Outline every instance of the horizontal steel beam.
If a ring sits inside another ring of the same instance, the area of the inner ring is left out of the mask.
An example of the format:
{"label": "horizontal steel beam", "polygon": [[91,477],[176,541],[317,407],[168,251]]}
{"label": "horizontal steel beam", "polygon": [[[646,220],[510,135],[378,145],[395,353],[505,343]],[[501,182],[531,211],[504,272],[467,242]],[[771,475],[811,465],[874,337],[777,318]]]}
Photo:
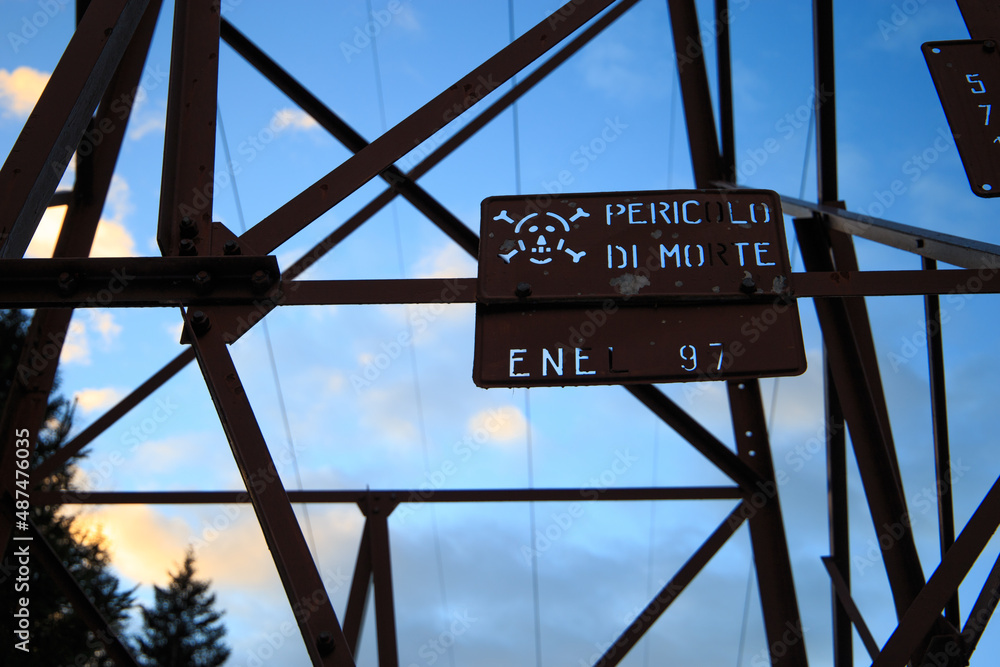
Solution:
{"label": "horizontal steel beam", "polygon": [[[463,490],[401,489],[369,490],[287,490],[288,499],[294,503],[360,503],[370,496],[377,500],[381,495],[399,503],[529,502],[681,500],[712,500],[739,499],[744,496],[738,487],[714,486],[679,487],[577,488],[521,489],[467,489]],[[31,502],[40,505],[75,504],[193,504],[248,503],[249,497],[246,491],[228,490],[224,491],[169,491],[157,492],[135,491],[34,491]]]}
{"label": "horizontal steel beam", "polygon": [[781,200],[784,213],[798,217],[810,217],[819,213],[828,223],[831,229],[842,232],[967,269],[995,269],[1000,266],[1000,246],[943,233],[928,230],[830,206],[782,196]]}
{"label": "horizontal steel beam", "polygon": [[[474,303],[478,300],[477,278],[295,281],[275,281],[278,271],[274,257],[132,258],[55,260],[0,260],[0,307],[41,308],[109,308],[244,305],[267,299],[274,305],[347,305],[425,303]],[[998,273],[996,269],[931,270],[811,272],[791,273],[789,296],[793,298],[994,293],[1000,292],[1000,280],[992,280]],[[626,297],[629,306],[695,303],[771,302],[775,295],[723,296],[711,298],[639,294]],[[561,298],[526,298],[518,302],[535,306],[546,303],[603,303],[612,294]]]}

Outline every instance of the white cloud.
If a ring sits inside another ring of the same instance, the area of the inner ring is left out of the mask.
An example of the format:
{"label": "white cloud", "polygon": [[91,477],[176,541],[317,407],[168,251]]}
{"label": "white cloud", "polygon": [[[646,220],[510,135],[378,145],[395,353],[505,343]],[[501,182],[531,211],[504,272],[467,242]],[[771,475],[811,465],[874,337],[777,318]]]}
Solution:
{"label": "white cloud", "polygon": [[75,393],[75,399],[77,404],[84,413],[90,413],[98,410],[102,410],[110,407],[117,403],[123,397],[123,393],[117,389],[113,388],[104,388],[98,389],[89,388],[80,390]]}
{"label": "white cloud", "polygon": [[477,275],[478,269],[475,259],[456,244],[449,244],[442,247],[432,254],[426,255],[419,260],[414,268],[415,278],[448,278],[469,277]]}
{"label": "white cloud", "polygon": [[405,30],[412,32],[418,32],[422,30],[422,26],[417,16],[411,3],[405,3],[399,7],[394,17],[393,22]]}
{"label": "white cloud", "polygon": [[135,241],[125,227],[124,220],[134,209],[130,199],[130,189],[125,179],[115,175],[113,179],[108,194],[106,207],[111,215],[107,218],[102,218],[98,228],[91,254],[92,257],[116,257],[135,256]]}
{"label": "white cloud", "polygon": [[100,335],[102,346],[106,351],[122,331],[121,325],[117,323],[114,316],[111,312],[100,309],[86,309],[78,312],[70,324],[60,357],[60,363],[77,363],[86,365],[90,363],[91,338],[95,333]]}
{"label": "white cloud", "polygon": [[36,70],[27,66],[23,66],[11,71],[0,69],[0,116],[7,117],[26,117],[35,106],[49,78],[50,74]]}
{"label": "white cloud", "polygon": [[517,407],[509,405],[479,411],[468,420],[468,429],[470,433],[477,433],[481,430],[488,434],[490,442],[502,442],[521,441],[525,438],[527,425],[524,415]]}
{"label": "white cloud", "polygon": [[309,115],[300,109],[286,108],[275,112],[270,122],[271,128],[283,129],[287,128],[301,130],[308,130],[318,126],[317,121]]}
{"label": "white cloud", "polygon": [[121,223],[110,220],[102,219],[99,225],[90,257],[127,257],[136,256],[134,239]]}
{"label": "white cloud", "polygon": [[150,133],[163,131],[165,128],[165,118],[161,116],[151,116],[140,121],[137,119],[134,125],[130,125],[129,134],[129,138],[133,140],[138,140]]}
{"label": "white cloud", "polygon": [[171,342],[175,343],[179,341],[183,332],[184,326],[183,320],[180,320],[172,324],[166,325],[166,329],[171,340]]}
{"label": "white cloud", "polygon": [[91,324],[96,331],[101,334],[104,344],[109,345],[116,336],[121,332],[122,328],[114,319],[113,315],[110,312],[103,310],[92,309],[87,312],[91,318]]}
{"label": "white cloud", "polygon": [[101,535],[117,570],[125,576],[140,582],[160,582],[165,580],[168,570],[174,570],[176,562],[183,558],[183,552],[191,534],[187,524],[183,519],[166,517],[152,507],[143,505],[122,505],[99,508],[79,515],[75,523],[80,529],[91,535]]}
{"label": "white cloud", "polygon": [[589,87],[602,92],[612,99],[633,104],[647,96],[651,91],[660,92],[660,87],[646,74],[637,65],[639,58],[635,52],[625,44],[618,42],[609,42],[595,45],[585,51],[586,56],[584,62],[586,83]]}
{"label": "white cloud", "polygon": [[69,207],[63,206],[47,208],[25,252],[25,257],[34,258],[48,258],[52,256],[60,230]]}
{"label": "white cloud", "polygon": [[90,363],[89,352],[89,345],[86,333],[86,327],[80,320],[76,319],[71,321],[63,347],[60,356],[60,363],[78,363],[86,365]]}
{"label": "white cloud", "polygon": [[[123,257],[136,256],[135,241],[125,226],[124,219],[135,209],[131,203],[129,186],[124,179],[115,175],[109,190],[106,204],[110,217],[101,217],[90,254],[91,257]],[[50,208],[46,210],[25,253],[27,257],[44,258],[52,257],[55,246],[68,209],[64,206]]]}

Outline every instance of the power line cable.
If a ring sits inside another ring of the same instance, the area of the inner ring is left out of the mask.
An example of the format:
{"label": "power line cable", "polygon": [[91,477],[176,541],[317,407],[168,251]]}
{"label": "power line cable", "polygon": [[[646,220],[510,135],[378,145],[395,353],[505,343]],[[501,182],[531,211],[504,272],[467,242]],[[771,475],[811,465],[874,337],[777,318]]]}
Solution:
{"label": "power line cable", "polygon": [[[413,388],[414,400],[425,473],[430,473],[431,463],[424,408],[422,398],[418,359],[415,347],[415,337],[411,315],[413,306],[405,305],[406,324],[408,336],[407,340],[411,341],[408,351]],[[443,556],[435,506],[432,502],[429,507],[431,521],[433,550],[441,596],[442,607],[447,613],[450,609],[447,593]],[[382,134],[386,132],[388,128],[384,90],[377,36],[373,36],[371,45]],[[393,201],[391,207],[399,273],[401,279],[407,277],[403,242],[397,202]],[[455,667],[454,652],[450,647],[447,652],[451,667]],[[371,0],[366,1],[369,16],[375,16]]]}
{"label": "power line cable", "polygon": [[[536,667],[541,667],[542,663],[539,578],[538,571],[536,521],[536,507],[534,501],[529,501],[529,538],[531,545],[531,572],[535,657]],[[522,185],[519,116],[519,104],[516,100],[512,105],[513,160],[516,194],[522,194]],[[525,388],[524,397],[526,432],[525,438],[527,462],[528,484],[529,488],[534,488],[533,444],[531,433],[530,402],[530,389]],[[508,13],[509,43],[513,43],[515,36],[515,17],[513,0],[508,0]],[[517,86],[517,75],[511,81],[512,86]]]}
{"label": "power line cable", "polygon": [[[285,402],[267,319],[263,318],[260,323],[262,329],[280,414],[297,487],[302,490],[303,486],[292,432]],[[238,189],[236,175],[221,110],[221,105],[217,105],[217,117],[228,174],[230,178],[239,225],[242,234],[246,232],[245,218]],[[310,546],[314,555],[318,560],[319,554],[307,504],[300,504]]]}

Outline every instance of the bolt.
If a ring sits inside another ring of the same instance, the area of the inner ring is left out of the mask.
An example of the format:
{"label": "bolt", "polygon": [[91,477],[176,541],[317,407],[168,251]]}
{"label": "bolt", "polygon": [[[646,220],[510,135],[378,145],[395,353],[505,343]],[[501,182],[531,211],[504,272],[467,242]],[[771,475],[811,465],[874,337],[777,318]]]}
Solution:
{"label": "bolt", "polygon": [[740,291],[748,295],[755,293],[756,289],[756,285],[752,278],[746,276],[741,282],[740,287]]}
{"label": "bolt", "polygon": [[518,283],[515,289],[515,295],[520,298],[524,298],[530,295],[532,291],[532,288],[530,284],[526,282]]}
{"label": "bolt", "polygon": [[209,331],[211,327],[211,323],[207,315],[202,311],[198,310],[191,313],[190,320],[192,328],[196,336],[200,337]]}
{"label": "bolt", "polygon": [[205,270],[201,270],[194,276],[193,280],[196,290],[200,295],[210,291],[212,278],[210,274]]}
{"label": "bolt", "polygon": [[322,657],[332,654],[336,647],[332,634],[329,632],[321,632],[317,638],[317,648]]}
{"label": "bolt", "polygon": [[262,269],[258,269],[251,275],[251,283],[252,289],[256,292],[263,292],[270,287],[271,281],[271,277],[269,273]]}
{"label": "bolt", "polygon": [[61,272],[58,277],[58,290],[61,296],[69,296],[76,291],[77,285],[77,281],[74,276],[67,272]]}
{"label": "bolt", "polygon": [[229,240],[224,243],[223,250],[225,255],[241,255],[241,250],[240,246],[238,242],[234,240]]}
{"label": "bolt", "polygon": [[198,232],[198,228],[196,222],[191,218],[187,216],[183,216],[180,222],[180,234],[182,238],[190,239],[196,237]]}
{"label": "bolt", "polygon": [[994,52],[996,48],[996,42],[993,40],[985,40],[983,43],[983,50],[988,53]]}
{"label": "bolt", "polygon": [[184,239],[180,241],[179,248],[181,256],[193,256],[197,255],[197,249],[195,243],[190,239]]}

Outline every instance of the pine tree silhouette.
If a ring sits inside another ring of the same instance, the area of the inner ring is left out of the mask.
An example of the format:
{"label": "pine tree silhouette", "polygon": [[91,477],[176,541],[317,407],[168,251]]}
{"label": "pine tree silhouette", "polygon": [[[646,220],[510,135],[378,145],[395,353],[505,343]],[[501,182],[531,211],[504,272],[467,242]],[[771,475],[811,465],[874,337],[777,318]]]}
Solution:
{"label": "pine tree silhouette", "polygon": [[195,579],[193,550],[189,548],[180,570],[172,576],[170,584],[165,588],[154,586],[155,602],[152,608],[141,607],[144,627],[136,640],[140,663],[146,667],[216,667],[224,663],[230,653],[229,647],[222,641],[227,631],[221,623],[222,612],[214,610],[216,595],[208,593],[210,582]]}
{"label": "pine tree silhouette", "polygon": [[[31,613],[31,640],[29,653],[15,650],[13,640],[0,643],[0,665],[22,665],[26,667],[51,667],[55,665],[78,665],[82,667],[111,667],[113,663],[104,650],[105,639],[94,635],[53,580],[36,561],[27,582]],[[101,537],[82,533],[73,515],[56,506],[31,505],[29,511],[31,520],[57,553],[61,560],[116,634],[123,635],[128,609],[134,606],[133,589],[121,591],[118,578],[113,573],[107,549]],[[0,314],[0,408],[5,403],[15,378],[18,361],[29,321],[28,315],[19,310],[2,310]],[[73,419],[73,405],[56,394],[58,383],[50,396],[44,427],[37,435],[36,464],[52,455],[66,441]],[[16,591],[14,578],[18,570],[18,561],[13,554],[15,542],[8,543],[0,569],[0,609],[6,610],[0,617],[0,633],[9,638],[14,637],[11,613],[15,598],[26,594]],[[38,488],[45,491],[74,489],[72,478],[73,466],[85,454],[86,450],[76,455],[41,482]]]}

